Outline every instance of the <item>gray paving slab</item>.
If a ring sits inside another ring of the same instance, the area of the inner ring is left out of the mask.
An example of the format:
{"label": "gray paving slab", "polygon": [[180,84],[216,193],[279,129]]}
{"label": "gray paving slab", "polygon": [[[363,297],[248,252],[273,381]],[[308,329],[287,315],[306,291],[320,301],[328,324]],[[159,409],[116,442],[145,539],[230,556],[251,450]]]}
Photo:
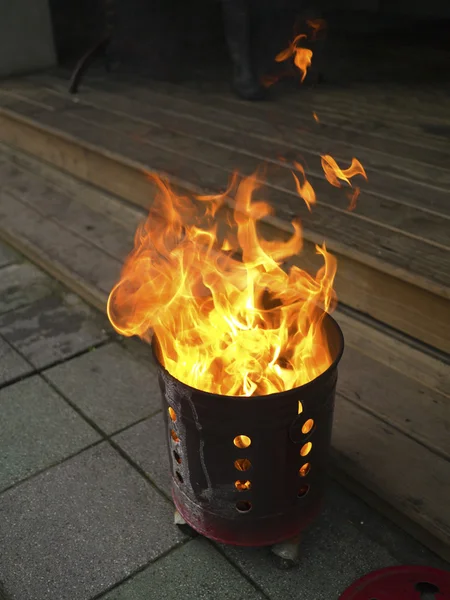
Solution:
{"label": "gray paving slab", "polygon": [[173,551],[167,556],[154,563],[142,572],[102,597],[102,600],[174,600],[178,598],[184,600],[263,600],[264,596],[260,593],[209,543],[203,539],[196,539]]}
{"label": "gray paving slab", "polygon": [[1,386],[12,380],[25,375],[33,371],[33,367],[20,355],[0,336],[0,386]]}
{"label": "gray paving slab", "polygon": [[384,547],[396,561],[402,564],[424,564],[449,571],[450,565],[429,550],[418,541],[413,538],[402,529],[340,485],[335,481],[329,481],[328,502],[334,514],[338,513],[343,520],[347,520],[365,537]]}
{"label": "gray paving slab", "polygon": [[5,339],[37,368],[41,369],[52,364],[57,361],[69,358],[75,354],[103,341],[108,339],[106,319],[89,307],[74,294],[60,290],[58,292],[0,316],[0,333]]}
{"label": "gray paving slab", "polygon": [[86,600],[108,589],[172,548],[185,539],[172,523],[173,509],[170,503],[165,499],[106,442],[86,451],[0,495],[0,577],[11,600]]}
{"label": "gray paving slab", "polygon": [[169,461],[166,437],[166,429],[162,413],[159,413],[151,418],[141,422],[114,437],[114,439],[133,461],[140,466],[157,486],[169,496],[171,492],[171,484],[170,465]]}
{"label": "gray paving slab", "polygon": [[7,265],[21,261],[21,257],[13,250],[8,246],[2,242],[0,242],[0,268]]}
{"label": "gray paving slab", "polygon": [[[301,543],[301,561],[299,567],[290,571],[280,571],[274,568],[271,555],[267,548],[259,549],[237,548],[229,546],[223,547],[226,554],[237,565],[274,600],[337,600],[345,589],[355,580],[373,570],[398,564],[405,564],[404,557],[408,563],[414,554],[417,563],[435,566],[440,562],[432,554],[428,552],[388,521],[369,509],[362,503],[335,484],[331,484],[327,504],[323,514],[309,530],[304,533]],[[373,535],[375,528],[380,529],[377,535]],[[393,540],[397,546],[394,552],[392,545]],[[346,501],[351,508],[345,509]]]}
{"label": "gray paving slab", "polygon": [[130,352],[117,343],[112,343],[46,371],[45,376],[54,383],[57,387],[104,431],[110,434],[152,414],[160,408],[159,388],[155,371],[153,365],[137,361]]}
{"label": "gray paving slab", "polygon": [[55,463],[97,441],[100,437],[61,397],[38,376],[34,376],[0,390],[0,490],[5,488],[38,471]]}
{"label": "gray paving slab", "polygon": [[0,314],[31,304],[36,301],[51,295],[59,287],[54,281],[39,269],[29,263],[17,263],[2,267],[0,273]]}

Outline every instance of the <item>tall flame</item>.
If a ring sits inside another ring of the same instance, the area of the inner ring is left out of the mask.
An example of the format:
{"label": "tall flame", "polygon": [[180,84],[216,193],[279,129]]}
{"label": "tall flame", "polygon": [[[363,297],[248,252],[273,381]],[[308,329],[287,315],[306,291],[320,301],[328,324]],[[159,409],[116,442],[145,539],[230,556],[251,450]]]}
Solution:
{"label": "tall flame", "polygon": [[192,197],[177,195],[167,182],[152,176],[157,188],[157,194],[148,218],[139,228],[135,237],[135,248],[126,261],[120,280],[111,292],[108,302],[108,315],[116,330],[126,336],[137,335],[146,340],[154,333],[157,338],[164,366],[177,379],[198,389],[221,394],[241,396],[264,395],[294,388],[310,381],[326,370],[332,360],[320,325],[325,314],[316,307],[331,311],[335,302],[333,285],[337,262],[324,245],[315,247],[324,262],[314,277],[295,265],[288,272],[282,268],[282,262],[301,251],[302,239],[300,223],[293,221],[293,233],[287,241],[266,240],[258,234],[258,222],[272,211],[268,204],[255,198],[261,185],[256,174],[240,180],[235,175],[226,194],[234,196],[234,211],[229,218],[218,220],[218,211],[225,210],[225,195]]}

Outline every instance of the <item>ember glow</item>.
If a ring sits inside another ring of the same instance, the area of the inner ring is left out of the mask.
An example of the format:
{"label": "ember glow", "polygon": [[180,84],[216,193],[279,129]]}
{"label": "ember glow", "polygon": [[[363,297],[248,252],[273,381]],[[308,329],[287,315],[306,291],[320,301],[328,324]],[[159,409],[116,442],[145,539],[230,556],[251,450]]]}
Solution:
{"label": "ember glow", "polygon": [[314,276],[294,265],[286,272],[281,266],[284,261],[301,251],[302,243],[301,228],[298,222],[292,222],[293,234],[285,241],[266,240],[258,232],[258,222],[273,211],[268,204],[257,199],[261,184],[255,175],[240,180],[235,175],[226,194],[234,198],[234,213],[219,221],[225,230],[219,233],[218,210],[225,208],[225,196],[191,197],[177,195],[166,182],[152,176],[158,191],[146,222],[139,227],[135,237],[135,249],[127,259],[119,282],[112,291],[108,303],[108,316],[118,332],[126,336],[137,335],[148,341],[153,333],[157,336],[164,366],[177,379],[200,390],[235,396],[264,395],[290,389],[309,382],[327,369],[331,361],[326,341],[322,334],[321,322],[324,314],[317,307],[330,311],[336,302],[333,284],[337,262],[324,245],[315,247],[324,264]]}

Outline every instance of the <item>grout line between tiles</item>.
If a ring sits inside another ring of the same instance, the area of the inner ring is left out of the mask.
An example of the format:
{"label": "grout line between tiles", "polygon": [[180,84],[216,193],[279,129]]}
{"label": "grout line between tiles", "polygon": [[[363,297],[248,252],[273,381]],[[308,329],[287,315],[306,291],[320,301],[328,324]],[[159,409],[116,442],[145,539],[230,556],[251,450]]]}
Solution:
{"label": "grout line between tiles", "polygon": [[117,582],[108,588],[102,591],[96,595],[90,598],[90,600],[99,600],[104,597],[111,592],[132,579],[144,571],[153,564],[165,558],[169,555],[175,552],[183,546],[192,541],[188,538],[177,543],[169,549],[159,555],[155,558],[149,561],[134,571],[129,575],[123,579]]}

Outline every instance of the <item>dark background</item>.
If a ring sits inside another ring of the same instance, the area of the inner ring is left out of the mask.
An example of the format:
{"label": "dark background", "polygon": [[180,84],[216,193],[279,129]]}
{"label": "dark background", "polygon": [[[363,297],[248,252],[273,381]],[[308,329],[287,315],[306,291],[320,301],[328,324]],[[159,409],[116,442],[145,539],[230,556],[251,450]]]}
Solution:
{"label": "dark background", "polygon": [[[412,0],[347,0],[343,2],[324,1],[313,5],[291,0],[259,0],[255,5],[255,46],[264,61],[273,56],[291,39],[295,23],[309,13],[324,17],[328,24],[328,32],[322,60],[325,77],[329,82],[398,80],[431,82],[449,78],[450,66],[450,0],[432,0],[420,2]],[[50,0],[55,39],[60,64],[71,66],[112,27],[111,58],[128,68],[144,68],[150,77],[178,80],[197,77],[212,81],[228,77],[228,61],[221,20],[221,3],[217,0],[189,0],[182,2],[175,0]]]}

